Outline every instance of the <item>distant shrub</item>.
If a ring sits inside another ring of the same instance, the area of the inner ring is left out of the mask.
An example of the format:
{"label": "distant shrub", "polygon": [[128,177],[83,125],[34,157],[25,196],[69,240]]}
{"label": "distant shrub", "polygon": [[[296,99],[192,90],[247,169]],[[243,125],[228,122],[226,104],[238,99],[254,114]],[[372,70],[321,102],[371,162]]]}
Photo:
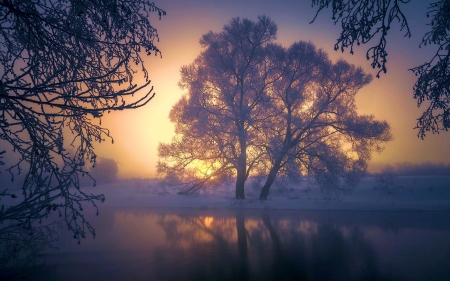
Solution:
{"label": "distant shrub", "polygon": [[97,159],[97,163],[96,166],[91,168],[90,171],[90,175],[96,180],[97,184],[101,184],[110,183],[116,181],[118,178],[118,164],[114,159],[106,158],[101,158],[101,157]]}
{"label": "distant shrub", "polygon": [[380,200],[383,196],[384,195],[394,194],[402,187],[400,186],[394,185],[397,180],[397,175],[390,171],[384,171],[384,170],[380,173],[378,173],[374,175],[375,183],[374,190],[377,190],[381,192],[381,195],[377,201],[381,201]]}

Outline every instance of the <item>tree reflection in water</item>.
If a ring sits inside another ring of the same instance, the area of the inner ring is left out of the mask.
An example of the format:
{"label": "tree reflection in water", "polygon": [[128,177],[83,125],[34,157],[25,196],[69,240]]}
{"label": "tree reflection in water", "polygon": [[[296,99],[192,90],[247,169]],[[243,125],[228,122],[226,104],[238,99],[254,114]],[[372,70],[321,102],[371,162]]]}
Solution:
{"label": "tree reflection in water", "polygon": [[[369,242],[365,240],[363,231],[357,227],[342,229],[330,223],[319,223],[311,221],[278,219],[272,221],[268,212],[263,211],[246,219],[245,212],[236,212],[235,217],[221,218],[214,218],[208,225],[204,223],[208,217],[197,217],[169,215],[161,217],[158,222],[165,232],[168,242],[174,247],[183,246],[185,252],[195,248],[197,252],[189,254],[189,266],[183,269],[183,277],[188,280],[202,278],[209,280],[364,280],[387,280],[386,276],[382,276],[378,269],[377,256],[374,249]],[[163,260],[171,264],[180,264],[187,255],[165,251]],[[158,277],[167,279],[167,273],[164,269]],[[156,270],[169,267],[159,264]]]}
{"label": "tree reflection in water", "polygon": [[[322,212],[243,210],[189,210],[111,209],[96,220],[98,235],[95,240],[86,239],[79,246],[64,233],[60,235],[61,239],[57,244],[62,250],[49,253],[45,265],[25,268],[15,271],[16,280],[112,280],[298,280],[442,280],[450,276],[450,239],[450,213],[374,212]],[[0,271],[0,280],[9,280],[12,274],[2,276]]]}
{"label": "tree reflection in water", "polygon": [[29,229],[16,225],[11,225],[0,230],[0,269],[13,266],[16,267],[39,262],[40,258],[44,258],[42,252],[47,248],[52,247],[52,243],[58,240],[58,234],[56,230],[60,225],[60,223],[56,222],[46,225],[36,226]]}

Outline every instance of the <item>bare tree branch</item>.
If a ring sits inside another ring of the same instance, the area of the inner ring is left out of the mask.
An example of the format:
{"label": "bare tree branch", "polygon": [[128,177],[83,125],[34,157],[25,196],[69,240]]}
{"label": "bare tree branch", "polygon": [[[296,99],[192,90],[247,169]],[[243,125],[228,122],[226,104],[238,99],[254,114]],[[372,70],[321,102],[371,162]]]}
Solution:
{"label": "bare tree branch", "polygon": [[[78,241],[89,233],[95,236],[95,230],[85,218],[83,209],[90,205],[97,209],[97,201],[104,202],[104,196],[87,193],[80,188],[79,175],[90,177],[87,167],[88,162],[95,166],[96,158],[93,143],[112,139],[108,129],[101,126],[101,118],[105,112],[138,108],[145,105],[154,97],[144,60],[149,54],[162,55],[154,43],[159,40],[157,31],[149,22],[155,12],[159,19],[166,13],[149,0],[126,1],[120,0],[60,0],[32,1],[0,0],[0,145],[2,159],[0,165],[8,164],[7,170],[14,181],[18,175],[25,174],[22,191],[11,204],[1,201],[0,224],[4,227],[20,227],[33,232],[34,222],[48,217],[54,211],[63,219]],[[12,195],[6,189],[8,184],[1,182],[0,201]],[[141,75],[146,81],[141,85],[134,84],[135,75]],[[14,151],[20,158],[14,162],[12,156]]]}

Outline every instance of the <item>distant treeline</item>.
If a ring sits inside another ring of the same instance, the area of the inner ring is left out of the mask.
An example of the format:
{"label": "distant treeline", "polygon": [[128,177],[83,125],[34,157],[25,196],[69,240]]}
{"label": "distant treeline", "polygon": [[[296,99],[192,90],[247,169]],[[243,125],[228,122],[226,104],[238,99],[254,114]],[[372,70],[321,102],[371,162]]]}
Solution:
{"label": "distant treeline", "polygon": [[400,163],[398,164],[385,166],[382,170],[384,172],[390,172],[395,174],[399,176],[406,176],[427,175],[431,175],[450,176],[450,164],[446,164],[440,163],[441,164],[429,163],[422,163],[418,164],[406,163]]}

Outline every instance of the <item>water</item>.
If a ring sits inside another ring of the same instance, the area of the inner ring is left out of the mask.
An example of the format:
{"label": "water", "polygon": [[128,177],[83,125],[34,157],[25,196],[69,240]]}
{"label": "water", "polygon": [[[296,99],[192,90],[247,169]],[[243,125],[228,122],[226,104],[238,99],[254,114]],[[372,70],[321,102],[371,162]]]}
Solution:
{"label": "water", "polygon": [[45,264],[14,269],[3,274],[3,278],[22,280],[323,280],[444,280],[450,276],[450,213],[430,212],[346,212],[237,210],[198,210],[174,209],[164,210],[103,208],[99,218],[91,219],[97,230],[97,238],[84,239],[79,246],[64,230],[57,244],[60,250],[47,250]]}

